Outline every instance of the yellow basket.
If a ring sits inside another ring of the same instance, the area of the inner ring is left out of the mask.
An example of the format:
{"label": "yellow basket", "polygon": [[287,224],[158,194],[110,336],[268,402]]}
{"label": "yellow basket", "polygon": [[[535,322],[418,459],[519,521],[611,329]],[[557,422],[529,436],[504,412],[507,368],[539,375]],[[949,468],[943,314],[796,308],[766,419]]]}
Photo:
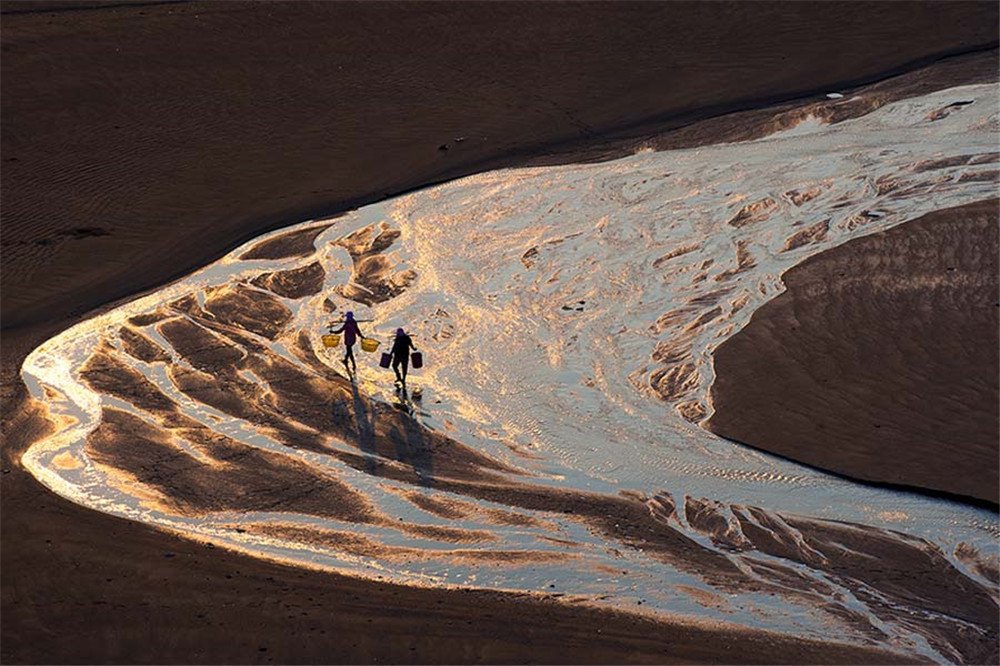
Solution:
{"label": "yellow basket", "polygon": [[341,336],[338,334],[327,334],[322,336],[322,340],[325,347],[332,348],[339,346]]}
{"label": "yellow basket", "polygon": [[380,343],[376,340],[370,338],[366,338],[361,341],[361,347],[363,351],[370,352],[375,352],[378,348]]}

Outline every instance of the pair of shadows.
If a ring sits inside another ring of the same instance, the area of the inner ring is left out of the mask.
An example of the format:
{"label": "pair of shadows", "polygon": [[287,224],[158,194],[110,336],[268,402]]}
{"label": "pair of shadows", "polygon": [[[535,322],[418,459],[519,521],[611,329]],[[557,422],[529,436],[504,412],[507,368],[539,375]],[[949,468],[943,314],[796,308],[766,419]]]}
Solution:
{"label": "pair of shadows", "polygon": [[[376,475],[379,457],[387,457],[410,466],[413,470],[421,487],[430,487],[434,486],[432,450],[426,431],[415,418],[415,411],[408,392],[404,387],[399,392],[399,402],[392,406],[404,412],[405,416],[393,419],[393,427],[387,430],[382,443],[383,448],[390,445],[394,448],[379,455],[376,437],[376,426],[382,404],[363,399],[356,382],[351,382],[353,414],[359,447],[364,455],[366,473]],[[337,417],[344,418],[341,405],[336,405],[334,409]]]}

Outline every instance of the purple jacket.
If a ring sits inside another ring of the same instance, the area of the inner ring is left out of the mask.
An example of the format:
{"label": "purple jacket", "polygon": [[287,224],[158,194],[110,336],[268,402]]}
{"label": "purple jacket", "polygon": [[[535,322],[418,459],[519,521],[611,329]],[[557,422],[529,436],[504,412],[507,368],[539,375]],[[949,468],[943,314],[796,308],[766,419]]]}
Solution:
{"label": "purple jacket", "polygon": [[351,319],[345,321],[344,325],[335,332],[343,332],[345,345],[349,347],[354,345],[358,336],[361,336],[361,332],[356,321]]}

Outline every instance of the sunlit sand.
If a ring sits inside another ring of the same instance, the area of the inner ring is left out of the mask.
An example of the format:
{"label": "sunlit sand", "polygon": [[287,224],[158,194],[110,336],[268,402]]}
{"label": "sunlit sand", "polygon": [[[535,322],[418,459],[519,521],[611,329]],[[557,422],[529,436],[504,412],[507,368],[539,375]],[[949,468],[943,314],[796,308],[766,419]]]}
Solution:
{"label": "sunlit sand", "polygon": [[[485,587],[563,595],[573,600],[711,622],[727,622],[861,644],[876,642],[922,657],[960,659],[971,650],[966,628],[989,627],[998,587],[985,576],[999,537],[994,513],[939,500],[854,484],[726,442],[697,425],[711,414],[712,351],[782,289],[781,274],[810,255],[936,210],[996,195],[997,86],[955,88],[892,104],[856,120],[829,125],[813,120],[754,142],[640,154],[607,163],[511,170],[474,176],[257,239],[183,281],[67,330],[30,354],[22,377],[62,427],[27,452],[24,463],[48,488],[79,503],[242,551],[320,568],[423,585]],[[400,400],[373,356],[359,353],[359,379],[353,384],[339,374],[341,348],[326,350],[319,339],[328,322],[349,309],[375,321],[362,330],[385,341],[398,325],[411,330],[429,363],[410,377],[422,400]],[[893,566],[924,581],[918,597],[864,563],[884,551],[893,553]]]}

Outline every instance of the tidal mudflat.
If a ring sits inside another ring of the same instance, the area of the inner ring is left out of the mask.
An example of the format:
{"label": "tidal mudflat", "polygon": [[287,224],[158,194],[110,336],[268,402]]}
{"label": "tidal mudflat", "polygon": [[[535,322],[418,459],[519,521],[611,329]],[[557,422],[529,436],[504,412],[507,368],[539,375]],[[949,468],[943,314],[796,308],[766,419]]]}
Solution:
{"label": "tidal mudflat", "polygon": [[[996,513],[948,501],[861,485],[733,444],[700,427],[711,414],[712,352],[782,290],[782,273],[819,252],[940,210],[988,199],[996,192],[997,87],[962,86],[887,104],[865,115],[831,125],[813,116],[757,140],[637,154],[605,163],[505,170],[473,176],[259,238],[178,283],[69,329],[28,355],[22,377],[59,427],[29,450],[23,461],[44,484],[72,501],[229,548],[305,566],[423,586],[513,590],[695,622],[724,623],[858,645],[887,647],[915,658],[975,662],[996,656]],[[325,323],[349,309],[372,321],[365,330],[384,340],[398,325],[411,329],[429,364],[412,377],[423,398],[398,398],[371,356],[354,384],[338,372],[338,357],[319,342]]]}

